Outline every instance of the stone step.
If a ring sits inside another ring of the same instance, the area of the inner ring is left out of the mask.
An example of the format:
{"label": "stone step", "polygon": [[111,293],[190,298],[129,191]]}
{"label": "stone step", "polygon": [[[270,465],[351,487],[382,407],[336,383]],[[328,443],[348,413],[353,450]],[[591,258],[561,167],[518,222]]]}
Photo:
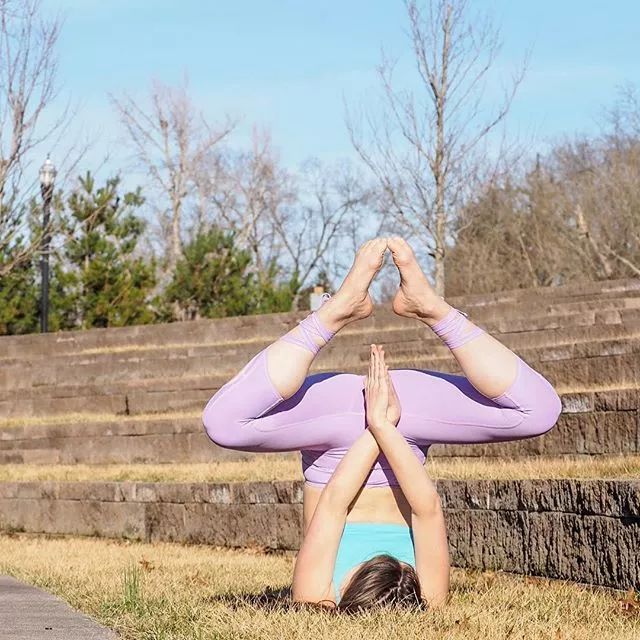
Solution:
{"label": "stone step", "polygon": [[[625,355],[575,359],[537,363],[535,368],[552,381],[554,385],[562,391],[586,389],[598,386],[617,387],[635,387],[640,385],[640,376],[637,352]],[[219,387],[212,378],[206,378],[199,381],[185,381],[180,389],[171,389],[169,382],[178,382],[178,379],[131,388],[124,394],[126,409],[130,414],[149,413],[163,411],[192,411],[201,409],[209,398]],[[413,358],[409,360],[394,363],[393,368],[409,368],[432,369],[428,362]],[[457,365],[447,361],[438,364],[437,371],[458,373]],[[353,373],[366,374],[366,363],[352,369]],[[55,405],[63,409],[69,400],[60,398]],[[47,402],[34,404],[34,409],[47,407]],[[79,404],[73,401],[74,410],[78,410]]]}
{"label": "stone step", "polygon": [[636,278],[579,283],[554,287],[524,288],[508,290],[486,294],[466,294],[462,296],[451,298],[456,304],[462,302],[474,306],[485,306],[500,303],[520,303],[539,298],[552,299],[591,299],[617,293],[630,293],[640,290],[640,279]]}
{"label": "stone step", "polygon": [[[196,357],[200,355],[218,355],[226,360],[238,357],[242,361],[274,340],[277,336],[260,337],[254,334],[244,339],[237,339],[199,344],[180,344],[134,345],[129,349],[109,352],[77,351],[71,349],[59,354],[54,353],[45,359],[4,359],[0,377],[0,388],[27,386],[41,383],[42,379],[52,378],[51,371],[63,371],[69,367],[95,365],[102,370],[106,366],[116,368],[122,363],[136,365],[147,360],[161,360]],[[532,340],[537,340],[540,345],[545,341],[544,332],[549,330],[548,343],[558,339],[571,339],[570,328],[603,327],[637,325],[640,315],[640,306],[635,308],[606,309],[602,308],[576,312],[566,315],[552,315],[546,314],[509,320],[501,318],[481,323],[488,331],[505,340],[511,338],[514,346],[525,346]],[[405,319],[398,322],[386,325],[368,321],[357,323],[339,334],[333,342],[331,347],[343,349],[372,342],[388,343],[398,341],[416,340],[437,349],[440,344],[439,340],[423,326]],[[556,336],[556,332],[564,332],[564,337]]]}
{"label": "stone step", "polygon": [[[4,366],[0,372],[0,391],[35,386],[64,385],[79,379],[87,383],[103,383],[115,380],[122,381],[130,377],[136,380],[166,374],[168,365],[173,375],[191,375],[213,371],[212,362],[219,373],[229,375],[236,371],[258,351],[268,345],[267,340],[220,345],[176,347],[141,351],[55,356],[45,361],[30,361]],[[517,326],[501,333],[496,326],[487,325],[487,329],[514,350],[587,341],[601,341],[609,339],[640,336],[640,309],[627,311],[623,319],[616,313],[611,323],[603,322],[595,324],[595,320],[607,320],[603,311],[557,318],[540,318],[536,329],[523,331]],[[366,347],[372,342],[385,344],[392,355],[413,351],[428,351],[438,356],[446,356],[448,350],[432,333],[416,323],[411,323],[407,329],[391,329],[339,334],[323,353],[320,360],[323,367],[341,367],[368,354]],[[220,362],[225,364],[221,372]]]}
{"label": "stone step", "polygon": [[[21,390],[0,390],[0,412],[7,417],[45,415],[79,412],[122,414],[132,414],[199,410],[214,392],[231,377],[231,373],[219,374],[219,362],[200,359],[182,363],[189,368],[179,376],[166,377],[167,364],[158,371],[160,377],[95,384],[64,385],[55,383]],[[561,345],[554,348],[534,348],[518,350],[521,355],[562,391],[606,385],[613,387],[636,386],[640,380],[640,371],[637,367],[640,338]],[[389,361],[392,368],[414,368],[459,373],[458,365],[449,354],[437,356],[408,349],[406,353],[391,350]],[[357,374],[365,374],[367,365],[366,352],[362,351],[359,358],[351,354],[336,353],[329,366],[321,359],[314,371],[348,370]],[[172,374],[178,369],[177,363],[171,363]]]}
{"label": "stone step", "polygon": [[[232,345],[224,350],[217,349],[193,348],[165,353],[156,351],[151,354],[105,354],[89,356],[88,360],[53,358],[47,367],[34,362],[18,367],[4,367],[0,374],[0,403],[16,396],[16,390],[22,390],[20,396],[25,401],[29,390],[39,396],[51,395],[50,387],[55,387],[55,394],[67,397],[81,391],[81,387],[120,384],[116,393],[121,392],[123,383],[134,385],[142,381],[160,378],[164,380],[198,376],[211,376],[223,380],[229,378],[245,364],[265,344]],[[640,338],[640,310],[636,315],[626,318],[625,323],[596,326],[591,325],[502,334],[498,336],[504,343],[531,362],[554,358],[563,352],[575,357],[588,357],[603,350],[620,352],[632,350],[632,343]],[[387,334],[368,334],[337,337],[319,357],[317,363],[322,370],[349,370],[366,363],[368,356],[367,346],[373,341],[385,344],[391,363],[409,358],[426,358],[420,366],[424,368],[438,368],[440,362],[450,359],[449,350],[419,327],[410,331]]]}
{"label": "stone step", "polygon": [[[143,420],[126,419],[72,424],[41,424],[0,428],[0,463],[67,464],[198,463],[230,459],[242,459],[252,455],[218,448],[206,437],[199,417],[167,418],[149,416]],[[607,391],[566,394],[562,396],[563,412],[555,429],[542,437],[513,442],[476,445],[437,445],[431,448],[431,455],[470,457],[501,457],[571,455],[640,454],[640,389],[619,389]]]}
{"label": "stone step", "polygon": [[[98,349],[148,345],[177,344],[197,344],[238,339],[250,339],[255,335],[277,336],[292,326],[304,313],[290,314],[274,314],[158,325],[62,332],[45,335],[12,336],[0,338],[0,358],[15,359],[47,358],[55,354],[92,349]],[[640,280],[634,279],[544,289],[507,291],[493,294],[450,299],[452,303],[467,310],[475,318],[480,321],[503,317],[527,317],[542,309],[549,314],[556,313],[559,308],[570,308],[584,311],[595,308],[602,308],[610,300],[626,298],[629,306],[636,305],[640,292]],[[397,321],[394,315],[386,308],[377,311],[371,323],[381,322],[386,323]]]}
{"label": "stone step", "polygon": [[[175,379],[171,388],[160,382],[155,385],[119,393],[91,395],[89,391],[67,397],[32,397],[18,401],[8,400],[0,403],[0,412],[7,418],[93,412],[105,414],[135,416],[148,413],[191,412],[201,411],[210,397],[216,392],[219,386],[203,381],[197,386],[191,381],[182,381],[182,389]],[[576,367],[571,360],[562,368],[553,363],[536,368],[551,379],[560,379],[569,371],[571,375],[567,385],[555,385],[559,391],[639,386],[636,355],[632,358],[608,358],[592,359],[585,365],[578,360]],[[364,367],[360,373],[365,374]]]}
{"label": "stone step", "polygon": [[93,438],[68,438],[51,441],[55,447],[0,449],[0,464],[35,464],[40,465],[63,464],[126,464],[209,463],[230,460],[247,460],[256,454],[222,449],[211,443],[201,429],[198,434],[155,434],[140,436],[104,436]]}

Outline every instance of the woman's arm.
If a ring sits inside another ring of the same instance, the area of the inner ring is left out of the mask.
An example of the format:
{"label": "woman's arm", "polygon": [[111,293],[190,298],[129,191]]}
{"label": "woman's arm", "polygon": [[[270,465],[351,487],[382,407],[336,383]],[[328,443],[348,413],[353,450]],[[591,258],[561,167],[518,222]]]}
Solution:
{"label": "woman's arm", "polygon": [[[336,556],[349,508],[360,490],[380,453],[380,449],[373,435],[367,429],[353,444],[338,465],[331,478],[323,490],[297,557],[293,580],[293,596],[295,601],[317,602],[329,599],[330,595]],[[387,406],[385,416],[393,424],[397,424],[400,417],[400,408],[396,395],[392,392],[392,399]],[[368,376],[365,380],[365,389],[374,374],[374,345],[372,345]]]}
{"label": "woman's arm", "polygon": [[431,606],[436,606],[444,603],[448,594],[450,566],[446,528],[438,494],[433,483],[403,437],[391,423],[370,430],[387,459],[412,510],[412,524],[416,561],[416,569],[420,582],[423,596]]}
{"label": "woman's arm", "polygon": [[449,558],[445,524],[438,494],[423,466],[415,456],[405,439],[387,417],[387,409],[392,386],[384,360],[384,351],[376,346],[373,353],[374,367],[366,388],[367,418],[368,427],[388,461],[411,508],[417,571],[424,597],[432,605],[443,604],[449,588]]}
{"label": "woman's arm", "polygon": [[380,452],[375,439],[369,431],[364,431],[351,447],[342,459],[322,492],[296,560],[293,578],[293,601],[312,602],[320,602],[331,598],[332,581],[336,557],[349,507],[359,492]]}

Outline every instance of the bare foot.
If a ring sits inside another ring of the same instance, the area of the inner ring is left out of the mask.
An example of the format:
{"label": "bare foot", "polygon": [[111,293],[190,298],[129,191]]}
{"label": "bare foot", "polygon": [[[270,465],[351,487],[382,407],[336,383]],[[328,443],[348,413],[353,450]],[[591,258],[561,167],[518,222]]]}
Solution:
{"label": "bare foot", "polygon": [[401,237],[390,237],[388,241],[388,246],[391,251],[394,262],[400,273],[400,287],[393,301],[393,309],[395,313],[402,316],[424,320],[428,322],[437,321],[444,317],[450,308],[448,304],[436,294],[419,265],[411,246]]}
{"label": "bare foot", "polygon": [[387,238],[377,238],[364,243],[358,251],[351,269],[336,294],[325,303],[317,312],[319,317],[330,330],[336,331],[346,324],[368,317],[373,312],[373,303],[368,291],[371,282],[382,266],[387,246]]}

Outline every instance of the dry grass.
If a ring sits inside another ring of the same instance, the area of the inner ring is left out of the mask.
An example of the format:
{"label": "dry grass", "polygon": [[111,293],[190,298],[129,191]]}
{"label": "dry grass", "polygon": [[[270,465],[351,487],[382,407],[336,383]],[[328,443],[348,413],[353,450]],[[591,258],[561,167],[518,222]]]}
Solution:
{"label": "dry grass", "polygon": [[[258,335],[240,338],[212,341],[172,343],[147,343],[139,345],[132,344],[82,349],[78,351],[73,355],[88,355],[112,353],[121,353],[180,349],[228,346],[233,345],[247,345],[261,343],[270,343],[278,337],[275,333],[268,335]],[[401,333],[406,331],[406,327],[393,325],[374,328],[376,333]],[[371,329],[348,329],[341,331],[340,336],[357,335],[363,335],[371,333]]]}
{"label": "dry grass", "polygon": [[[0,465],[0,481],[124,481],[169,482],[226,482],[296,480],[302,478],[300,463],[296,455],[288,457],[272,456],[255,456],[246,461],[226,461],[208,464],[164,464],[160,465],[142,464],[120,465],[48,465],[14,464]],[[428,458],[427,469],[432,477],[444,479],[512,479],[584,478],[637,479],[640,475],[640,456],[603,456],[592,458],[530,458],[515,460],[476,458]]]}
{"label": "dry grass", "polygon": [[150,413],[131,415],[123,415],[104,413],[72,413],[34,417],[28,416],[19,416],[0,420],[0,428],[12,428],[40,425],[59,425],[83,423],[117,422],[141,422],[153,420],[190,418],[200,418],[202,411],[179,411],[160,413]]}
{"label": "dry grass", "polygon": [[640,476],[640,456],[617,456],[567,457],[549,458],[533,457],[517,459],[461,458],[444,458],[430,457],[427,462],[427,468],[433,477],[445,479],[502,479],[506,480],[529,479],[567,478],[636,479]]}
{"label": "dry grass", "polygon": [[46,480],[65,481],[133,481],[156,482],[221,482],[268,481],[298,479],[302,478],[300,462],[296,456],[288,458],[256,456],[246,461],[193,464],[65,465],[29,465],[14,464],[0,465],[0,481],[42,481]]}
{"label": "dry grass", "polygon": [[[100,354],[154,351],[163,351],[193,348],[218,347],[236,345],[245,345],[269,343],[276,339],[277,335],[259,335],[240,338],[201,342],[179,343],[147,343],[139,345],[131,344],[91,348],[79,350],[75,355],[96,355]],[[339,334],[342,336],[376,334],[390,334],[390,340],[394,340],[392,334],[401,334],[407,331],[407,326],[390,325],[381,327],[361,329],[356,328],[344,330]],[[585,337],[577,340],[570,338],[558,340],[547,346],[551,348],[577,344],[606,342],[613,339],[609,337]],[[624,339],[634,339],[640,337],[640,332],[630,330]]]}
{"label": "dry grass", "polygon": [[209,638],[219,640],[292,640],[302,638],[368,640],[396,638],[430,640],[512,640],[519,639],[554,640],[636,640],[640,635],[640,617],[635,597],[568,584],[495,573],[454,571],[450,604],[439,611],[420,613],[379,613],[353,618],[308,610],[291,610],[285,601],[272,609],[249,601],[247,596],[260,593],[267,585],[279,589],[288,586],[294,560],[290,557],[170,544],[123,543],[93,539],[53,539],[25,535],[0,537],[0,571],[50,590],[108,626],[117,630],[125,640],[179,640]]}

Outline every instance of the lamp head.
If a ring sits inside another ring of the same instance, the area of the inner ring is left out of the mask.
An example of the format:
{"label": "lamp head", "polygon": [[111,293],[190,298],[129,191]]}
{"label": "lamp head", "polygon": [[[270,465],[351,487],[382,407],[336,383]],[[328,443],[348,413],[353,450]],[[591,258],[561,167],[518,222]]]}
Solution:
{"label": "lamp head", "polygon": [[53,186],[57,172],[54,165],[48,155],[46,159],[40,170],[39,174],[41,187],[45,188],[49,188]]}

